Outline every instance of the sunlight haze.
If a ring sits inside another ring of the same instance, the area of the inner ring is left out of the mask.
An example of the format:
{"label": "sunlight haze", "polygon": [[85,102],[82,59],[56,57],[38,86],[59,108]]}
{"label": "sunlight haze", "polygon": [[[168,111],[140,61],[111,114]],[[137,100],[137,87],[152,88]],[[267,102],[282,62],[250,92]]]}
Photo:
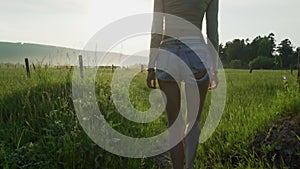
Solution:
{"label": "sunlight haze", "polygon": [[[135,14],[146,13],[152,12],[153,4],[153,0],[112,0],[108,1],[98,0],[51,0],[12,0],[8,1],[2,1],[0,5],[0,41],[17,42],[27,42],[52,45],[82,49],[91,37],[103,27],[121,18]],[[245,0],[241,1],[237,0],[225,0],[220,2],[219,22],[220,43],[225,43],[236,38],[248,38],[251,40],[259,35],[263,36],[273,32],[278,41],[288,38],[291,40],[293,45],[300,46],[300,37],[298,31],[300,28],[300,24],[297,18],[300,13],[299,11],[300,1],[296,0],[281,1],[277,0]],[[149,36],[145,36],[137,45],[128,45],[137,48],[146,49],[149,45]],[[131,53],[136,50],[124,45],[123,53]]]}

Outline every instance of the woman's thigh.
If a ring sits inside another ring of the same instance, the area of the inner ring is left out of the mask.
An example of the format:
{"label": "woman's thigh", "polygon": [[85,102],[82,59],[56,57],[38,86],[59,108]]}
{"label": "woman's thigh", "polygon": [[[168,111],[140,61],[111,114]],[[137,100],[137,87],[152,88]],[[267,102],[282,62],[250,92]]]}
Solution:
{"label": "woman's thigh", "polygon": [[[206,95],[208,90],[209,82],[210,84],[209,79],[197,84],[198,90],[198,92],[196,96],[193,89],[195,85],[193,85],[186,83],[185,85],[185,89],[187,105],[187,122],[189,122],[192,118],[196,117],[198,121],[199,120],[205,101]],[[198,96],[199,100],[196,101],[198,101],[196,104],[194,97],[197,96]],[[192,113],[196,113],[197,115],[197,116],[194,114]]]}
{"label": "woman's thigh", "polygon": [[158,81],[160,88],[164,94],[165,96],[164,100],[166,104],[166,109],[169,125],[170,127],[173,123],[176,120],[178,116],[179,114],[182,119],[181,114],[178,113],[180,112],[181,98],[180,86],[175,82],[174,81],[170,81],[158,80]]}

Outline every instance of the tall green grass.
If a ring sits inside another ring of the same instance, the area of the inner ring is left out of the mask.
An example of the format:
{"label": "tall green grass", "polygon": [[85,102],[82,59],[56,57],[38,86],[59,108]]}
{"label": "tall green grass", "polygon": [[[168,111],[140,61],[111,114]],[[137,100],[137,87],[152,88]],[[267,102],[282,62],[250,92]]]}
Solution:
{"label": "tall green grass", "polygon": [[[141,159],[133,159],[116,156],[102,149],[92,142],[82,129],[77,119],[72,102],[71,84],[72,70],[48,68],[50,69],[38,69],[32,73],[32,78],[28,80],[24,69],[0,69],[0,167],[5,168],[99,168],[103,169],[124,168],[155,168],[159,167],[153,158]],[[226,106],[220,124],[210,139],[198,147],[195,168],[273,168],[273,162],[259,158],[249,147],[258,129],[264,128],[273,120],[285,113],[298,111],[297,106],[299,99],[297,92],[288,92],[283,85],[282,75],[286,75],[290,83],[291,91],[294,78],[285,71],[271,71],[257,70],[251,74],[243,70],[226,70],[227,86],[227,95]],[[116,110],[111,99],[111,78],[112,74],[110,70],[98,70],[96,85],[97,101],[107,121],[117,130],[127,135],[135,137],[149,137],[160,133],[166,129],[167,122],[165,114],[155,121],[148,124],[140,124],[129,121],[120,115]],[[134,79],[130,86],[130,100],[138,110],[145,110],[149,108],[148,96],[150,92],[145,83],[146,73],[140,73]],[[202,124],[205,119],[210,103],[207,100],[202,118]]]}

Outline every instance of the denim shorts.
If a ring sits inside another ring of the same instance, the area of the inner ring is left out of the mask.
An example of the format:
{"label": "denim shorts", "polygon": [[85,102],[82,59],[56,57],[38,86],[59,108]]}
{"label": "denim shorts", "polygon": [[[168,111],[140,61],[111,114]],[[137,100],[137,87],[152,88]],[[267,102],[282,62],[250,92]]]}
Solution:
{"label": "denim shorts", "polygon": [[[185,45],[185,44],[178,40],[173,40],[166,42],[162,41],[157,59],[156,68],[157,69],[156,74],[156,78],[160,80],[169,81],[174,81],[179,82],[183,81],[187,83],[193,83],[195,82],[199,84],[209,80],[210,75],[210,71],[211,60],[209,51],[206,44],[197,42],[195,43],[190,43],[189,46]],[[202,71],[206,69],[208,73],[207,73],[200,79],[195,79],[194,74]]]}

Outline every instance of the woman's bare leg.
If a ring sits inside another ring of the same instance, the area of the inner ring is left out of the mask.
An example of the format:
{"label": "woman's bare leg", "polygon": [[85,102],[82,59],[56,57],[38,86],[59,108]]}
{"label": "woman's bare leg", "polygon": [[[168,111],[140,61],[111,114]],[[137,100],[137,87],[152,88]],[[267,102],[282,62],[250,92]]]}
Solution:
{"label": "woman's bare leg", "polygon": [[[186,136],[184,140],[185,148],[185,155],[186,169],[193,169],[194,162],[198,146],[198,142],[200,134],[200,125],[199,120],[203,107],[207,91],[208,90],[209,80],[206,81],[198,85],[199,94],[200,98],[200,103],[197,118],[193,126],[188,126],[187,127],[191,128],[189,132]],[[193,112],[192,107],[191,109],[194,100],[192,100],[193,98],[188,96],[193,95],[192,91],[192,85],[190,84],[186,84],[186,89],[185,87],[186,92],[187,110],[187,124],[189,125],[189,122],[196,119],[191,119],[191,118],[196,116],[188,112]],[[196,74],[195,77],[197,78]]]}
{"label": "woman's bare leg", "polygon": [[[167,101],[166,108],[169,126],[170,126],[174,123],[177,118],[181,118],[177,120],[181,120],[181,124],[183,124],[183,121],[181,113],[180,115],[181,95],[180,88],[176,82],[164,81],[159,80],[159,85],[161,90],[165,93]],[[173,168],[176,169],[183,169],[184,165],[184,148],[183,141],[181,141],[174,147],[170,150],[171,157],[173,164]],[[178,137],[178,135],[182,135],[183,137],[183,126],[178,126],[178,131],[175,132],[177,133],[170,133],[170,138],[171,140],[173,136]]]}

